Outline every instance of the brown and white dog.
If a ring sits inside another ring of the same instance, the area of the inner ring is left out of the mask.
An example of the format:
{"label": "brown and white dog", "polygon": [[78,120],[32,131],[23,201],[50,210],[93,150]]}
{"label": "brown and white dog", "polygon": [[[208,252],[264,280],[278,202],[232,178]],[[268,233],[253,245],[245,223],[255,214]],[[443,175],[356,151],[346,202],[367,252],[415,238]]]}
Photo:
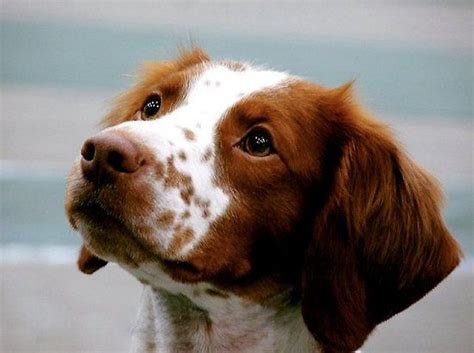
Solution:
{"label": "brown and white dog", "polygon": [[359,349],[375,326],[411,305],[433,288],[458,265],[461,250],[446,228],[440,214],[441,192],[437,182],[405,154],[387,127],[372,118],[354,102],[351,83],[331,90],[288,74],[228,61],[212,62],[202,50],[191,49],[172,62],[151,62],[145,65],[139,82],[119,98],[103,122],[107,128],[86,141],[70,175],[65,204],[71,225],[81,233],[84,243],[79,260],[80,269],[89,274],[113,260],[146,285],[134,333],[135,352],[347,352]]}

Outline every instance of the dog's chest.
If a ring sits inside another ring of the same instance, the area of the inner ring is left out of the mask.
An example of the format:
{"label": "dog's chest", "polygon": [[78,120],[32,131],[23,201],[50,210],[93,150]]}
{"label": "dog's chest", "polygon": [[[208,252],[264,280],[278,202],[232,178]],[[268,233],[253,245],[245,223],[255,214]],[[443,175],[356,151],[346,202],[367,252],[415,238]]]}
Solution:
{"label": "dog's chest", "polygon": [[283,352],[307,351],[318,352],[315,342],[307,330],[297,310],[277,311],[269,308],[244,302],[237,297],[229,298],[216,297],[211,295],[201,298],[200,307],[183,295],[178,295],[162,290],[153,289],[147,286],[144,291],[141,306],[134,331],[134,352],[197,352],[201,353],[222,352]]}

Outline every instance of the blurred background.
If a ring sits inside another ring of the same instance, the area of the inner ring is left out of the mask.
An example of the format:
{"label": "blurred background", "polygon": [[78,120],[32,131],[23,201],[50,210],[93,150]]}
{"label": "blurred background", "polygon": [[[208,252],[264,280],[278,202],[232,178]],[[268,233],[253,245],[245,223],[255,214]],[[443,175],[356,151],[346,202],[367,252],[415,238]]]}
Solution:
{"label": "blurred background", "polygon": [[436,175],[443,185],[447,198],[445,217],[450,229],[464,249],[465,258],[461,267],[422,301],[378,328],[364,347],[364,352],[473,352],[473,344],[473,191],[472,165],[473,101],[473,6],[471,1],[416,0],[304,1],[149,1],[43,1],[0,0],[0,112],[1,124],[0,147],[0,277],[0,352],[119,352],[129,350],[129,335],[140,294],[139,283],[112,264],[90,277],[80,274],[74,266],[80,241],[78,235],[71,231],[63,212],[65,180],[69,166],[78,153],[84,139],[98,130],[97,124],[113,97],[131,85],[135,68],[144,60],[173,58],[179,45],[198,44],[214,58],[242,60],[286,71],[328,86],[337,86],[355,78],[360,99],[376,116],[390,124],[412,157]]}

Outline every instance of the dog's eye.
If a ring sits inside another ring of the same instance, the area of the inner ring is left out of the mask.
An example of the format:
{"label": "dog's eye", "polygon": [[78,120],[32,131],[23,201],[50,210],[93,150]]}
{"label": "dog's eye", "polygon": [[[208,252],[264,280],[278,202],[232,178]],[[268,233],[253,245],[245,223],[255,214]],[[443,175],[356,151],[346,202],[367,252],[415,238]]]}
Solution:
{"label": "dog's eye", "polygon": [[145,103],[142,109],[144,119],[150,119],[154,117],[158,112],[161,106],[161,98],[158,94],[154,94],[150,96],[149,96],[145,102]]}
{"label": "dog's eye", "polygon": [[259,157],[264,157],[274,152],[274,151],[270,134],[266,130],[260,129],[256,129],[250,132],[244,139],[242,145],[242,149],[246,152],[254,156]]}

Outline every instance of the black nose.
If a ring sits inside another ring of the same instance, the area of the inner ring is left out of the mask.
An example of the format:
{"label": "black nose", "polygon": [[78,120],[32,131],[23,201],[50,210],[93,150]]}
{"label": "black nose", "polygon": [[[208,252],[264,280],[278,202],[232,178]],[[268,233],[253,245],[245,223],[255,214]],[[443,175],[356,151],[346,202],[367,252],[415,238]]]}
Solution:
{"label": "black nose", "polygon": [[111,132],[102,132],[97,135],[87,140],[84,144],[81,150],[82,159],[81,160],[81,167],[84,175],[87,179],[96,181],[98,183],[118,176],[123,173],[131,174],[137,171],[143,163],[143,157],[137,145],[127,138],[117,133]]}

